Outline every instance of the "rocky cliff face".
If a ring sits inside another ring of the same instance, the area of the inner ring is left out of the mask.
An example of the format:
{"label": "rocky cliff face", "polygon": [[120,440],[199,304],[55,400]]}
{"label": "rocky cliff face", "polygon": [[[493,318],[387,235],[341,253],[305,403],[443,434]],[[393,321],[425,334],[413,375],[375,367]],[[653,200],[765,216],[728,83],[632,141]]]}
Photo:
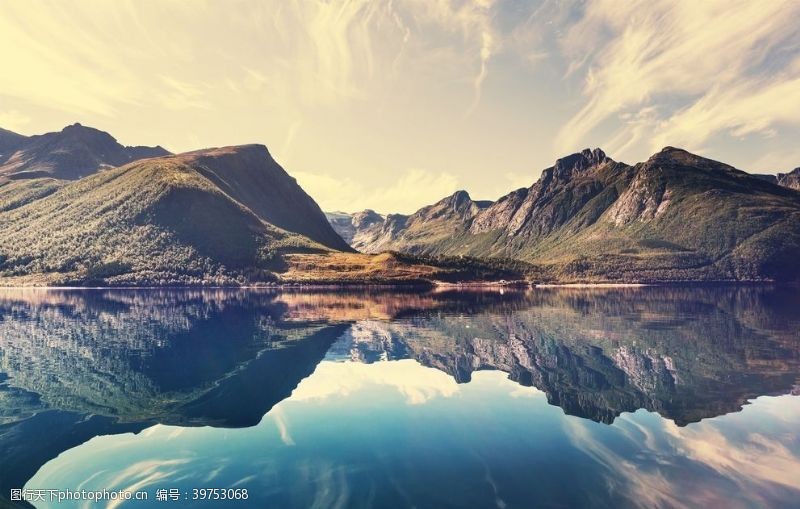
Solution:
{"label": "rocky cliff face", "polygon": [[60,179],[74,180],[91,174],[103,168],[123,165],[136,160],[167,155],[168,151],[159,146],[153,147],[137,146],[127,147],[120,144],[108,133],[78,123],[65,127],[62,131],[27,137],[16,135],[7,131],[0,133],[0,177],[7,177],[15,179],[49,177]]}
{"label": "rocky cliff face", "polygon": [[800,166],[791,172],[787,174],[778,174],[777,178],[779,185],[792,189],[800,191]]}
{"label": "rocky cliff face", "polygon": [[489,207],[479,215],[469,232],[474,234],[502,230],[508,236],[535,239],[545,236],[566,224],[608,187],[608,181],[624,171],[626,165],[620,165],[609,159],[601,149],[586,150],[579,153],[557,160],[554,166],[544,170],[539,180],[522,195],[518,192],[511,193],[508,200],[516,205],[512,214],[508,215],[509,203],[504,204],[496,211],[494,206]]}
{"label": "rocky cliff face", "polygon": [[529,188],[518,189],[486,206],[479,206],[460,193],[420,210],[388,229],[385,224],[373,226],[360,236],[357,249],[372,252],[391,250],[419,254],[510,258],[536,264],[553,279],[583,281],[713,280],[800,280],[800,271],[791,260],[800,256],[800,194],[786,188],[800,177],[800,171],[777,177],[754,176],[727,165],[668,146],[647,160],[632,166],[614,161],[599,149],[586,150],[561,159],[543,171],[540,179]]}
{"label": "rocky cliff face", "polygon": [[354,237],[359,233],[364,231],[377,224],[382,224],[384,221],[384,217],[372,210],[368,209],[363,211],[351,214],[344,212],[330,212],[325,214],[328,221],[336,232],[348,244],[353,245]]}

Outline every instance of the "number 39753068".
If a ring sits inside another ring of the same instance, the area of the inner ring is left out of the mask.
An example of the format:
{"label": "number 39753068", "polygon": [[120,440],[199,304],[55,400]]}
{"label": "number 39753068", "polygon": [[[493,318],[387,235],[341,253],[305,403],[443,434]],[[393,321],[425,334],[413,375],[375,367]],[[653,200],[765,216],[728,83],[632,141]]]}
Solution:
{"label": "number 39753068", "polygon": [[209,488],[192,489],[192,500],[247,500],[249,497],[247,489],[231,489]]}

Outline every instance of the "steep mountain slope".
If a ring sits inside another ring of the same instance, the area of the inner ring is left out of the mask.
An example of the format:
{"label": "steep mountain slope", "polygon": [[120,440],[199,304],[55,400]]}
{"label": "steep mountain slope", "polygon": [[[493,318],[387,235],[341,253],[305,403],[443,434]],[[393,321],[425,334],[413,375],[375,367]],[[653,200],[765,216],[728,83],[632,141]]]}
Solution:
{"label": "steep mountain slope", "polygon": [[350,247],[332,229],[318,205],[272,157],[264,145],[248,145],[237,147],[205,150],[178,155],[172,159],[192,166],[205,178],[227,195],[246,207],[264,221],[285,230],[302,235],[329,248],[350,251]]}
{"label": "steep mountain slope", "polygon": [[0,165],[28,139],[25,136],[0,128]]}
{"label": "steep mountain slope", "polygon": [[102,280],[113,283],[192,283],[218,281],[270,280],[271,276],[267,269],[277,252],[310,251],[320,252],[346,246],[329,226],[319,208],[271,158],[263,145],[204,150],[193,153],[145,160],[102,172],[63,186],[46,196],[0,214],[0,275],[7,278],[37,275],[44,281],[81,281]]}
{"label": "steep mountain slope", "polygon": [[21,137],[7,131],[0,132],[0,154],[8,154],[0,157],[0,177],[25,178],[51,177],[61,179],[74,180],[91,174],[102,168],[110,166],[120,166],[139,159],[169,155],[168,151],[159,146],[155,147],[146,147],[142,146],[126,147],[120,144],[108,133],[76,123],[66,127],[62,131],[27,137]]}
{"label": "steep mountain slope", "polygon": [[50,195],[68,182],[66,181],[49,178],[36,178],[38,179],[0,180],[0,212],[7,211],[22,206],[35,200]]}
{"label": "steep mountain slope", "polygon": [[[795,261],[800,257],[800,194],[726,165],[669,146],[644,162],[631,166],[611,160],[600,149],[588,150],[558,160],[532,187],[511,192],[485,208],[462,204],[463,210],[453,206],[455,196],[421,210],[403,221],[386,221],[354,236],[354,246],[369,252],[392,250],[417,254],[514,258],[541,266],[544,278],[562,281],[741,280],[800,280],[800,268]],[[355,243],[356,238],[367,239],[363,246]]]}

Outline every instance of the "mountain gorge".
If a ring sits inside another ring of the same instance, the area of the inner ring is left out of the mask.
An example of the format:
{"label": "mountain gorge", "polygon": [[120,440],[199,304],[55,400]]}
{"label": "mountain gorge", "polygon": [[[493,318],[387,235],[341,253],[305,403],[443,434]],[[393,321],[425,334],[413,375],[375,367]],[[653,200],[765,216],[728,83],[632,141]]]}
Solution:
{"label": "mountain gorge", "polygon": [[544,279],[570,281],[759,280],[797,280],[800,274],[795,260],[800,256],[800,194],[790,187],[796,172],[769,180],[670,146],[645,161],[632,166],[614,161],[599,149],[585,151],[557,160],[531,187],[515,190],[493,203],[473,201],[463,190],[409,216],[387,215],[383,222],[375,222],[353,233],[351,246],[368,253],[389,250],[421,255],[487,257],[522,260],[536,266],[534,272]]}

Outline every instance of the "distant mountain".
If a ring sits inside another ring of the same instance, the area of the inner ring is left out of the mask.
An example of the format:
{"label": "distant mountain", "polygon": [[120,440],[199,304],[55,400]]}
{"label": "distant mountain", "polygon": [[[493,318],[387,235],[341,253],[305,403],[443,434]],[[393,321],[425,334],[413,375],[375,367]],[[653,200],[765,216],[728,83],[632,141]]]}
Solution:
{"label": "distant mountain", "polygon": [[622,413],[644,408],[674,421],[679,426],[739,410],[752,398],[767,394],[785,394],[796,387],[796,374],[800,364],[797,335],[790,323],[794,308],[800,304],[797,291],[771,288],[687,288],[665,287],[640,289],[541,289],[514,297],[512,292],[507,293],[509,300],[492,304],[475,302],[468,313],[448,312],[419,312],[394,320],[361,320],[332,347],[332,353],[339,353],[349,360],[368,362],[413,358],[421,364],[450,374],[459,383],[469,383],[474,373],[481,370],[500,370],[522,386],[533,386],[545,393],[550,404],[561,406],[565,413],[611,424]]}
{"label": "distant mountain", "polygon": [[669,146],[645,161],[632,166],[611,160],[601,149],[583,151],[555,161],[530,188],[516,190],[488,205],[472,201],[463,191],[408,216],[393,216],[354,233],[352,245],[365,252],[394,251],[424,255],[491,257],[519,259],[539,266],[541,278],[562,281],[768,280],[800,280],[800,268],[795,261],[800,257],[800,193],[787,188],[800,174],[796,171],[780,178],[784,187],[731,167]]}
{"label": "distant mountain", "polygon": [[0,131],[0,176],[15,179],[47,177],[70,180],[75,180],[94,173],[102,168],[120,166],[141,159],[166,155],[170,153],[160,146],[152,147],[139,146],[127,147],[120,144],[108,133],[77,123],[66,127],[61,131],[26,137],[4,130]]}
{"label": "distant mountain", "polygon": [[[0,188],[0,201],[6,186],[18,186],[5,195],[6,210],[0,217],[0,276],[7,278],[25,277],[27,281],[101,281],[122,284],[154,283],[187,284],[214,281],[229,283],[272,280],[270,266],[281,252],[321,252],[351,249],[330,227],[318,206],[272,158],[264,145],[251,145],[206,150],[138,161],[50,189],[44,179],[8,183]],[[19,200],[20,206],[8,206],[16,192],[35,193],[30,187],[41,182],[49,192],[37,199]]]}
{"label": "distant mountain", "polygon": [[[350,215],[339,213],[338,221],[347,225],[344,237],[356,250],[368,253],[377,253],[388,250],[394,250],[404,252],[415,252],[418,244],[444,244],[455,234],[463,234],[473,218],[482,210],[491,205],[491,201],[473,201],[467,192],[462,190],[455,193],[432,205],[424,207],[411,215],[391,214],[385,217],[380,216],[370,210]],[[343,216],[350,217],[349,223]],[[333,222],[329,214],[329,221]]]}
{"label": "distant mountain", "polygon": [[348,244],[352,243],[357,232],[361,232],[373,225],[384,223],[384,217],[372,210],[367,209],[361,212],[351,214],[343,212],[335,212],[325,213],[326,217],[333,228]]}
{"label": "distant mountain", "polygon": [[792,189],[800,191],[800,166],[791,172],[787,174],[778,174],[778,181],[779,185]]}
{"label": "distant mountain", "polygon": [[754,176],[761,179],[781,186],[800,191],[800,166],[787,174],[779,173],[775,175],[767,174],[755,174]]}
{"label": "distant mountain", "polygon": [[28,138],[25,136],[0,128],[0,164],[2,164],[12,153],[16,151],[19,146]]}

